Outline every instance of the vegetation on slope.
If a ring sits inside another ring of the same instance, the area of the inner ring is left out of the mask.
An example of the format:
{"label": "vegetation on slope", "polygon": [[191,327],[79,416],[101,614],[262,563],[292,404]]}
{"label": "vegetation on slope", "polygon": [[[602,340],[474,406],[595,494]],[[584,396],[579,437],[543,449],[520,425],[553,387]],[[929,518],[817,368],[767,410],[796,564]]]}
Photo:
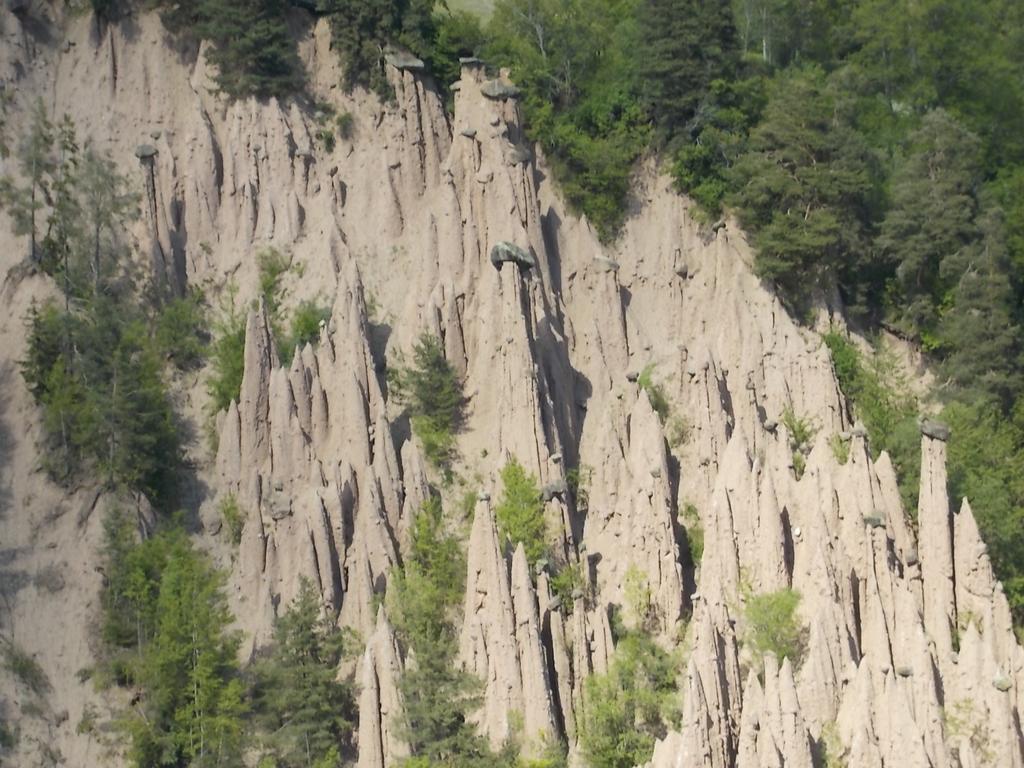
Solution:
{"label": "vegetation on slope", "polygon": [[241,766],[244,750],[254,750],[261,766],[334,768],[353,755],[354,694],[351,679],[338,679],[338,664],[350,651],[349,636],[323,615],[318,594],[308,581],[303,581],[298,595],[276,620],[272,641],[248,669],[241,670],[236,659],[241,636],[229,628],[233,621],[223,591],[225,575],[213,567],[207,556],[197,551],[177,523],[165,524],[153,537],[139,539],[133,519],[117,508],[105,520],[103,612],[100,627],[103,651],[100,667],[93,674],[97,685],[129,686],[140,692],[140,702],[123,713],[118,723],[127,740],[129,761],[140,768],[159,765]]}
{"label": "vegetation on slope", "polygon": [[649,635],[641,630],[625,630],[618,625],[616,650],[606,673],[590,675],[585,681],[580,741],[587,764],[593,768],[630,768],[650,761],[656,739],[664,737],[670,727],[679,723],[679,704],[677,690],[678,661],[659,647]]}
{"label": "vegetation on slope", "polygon": [[167,359],[180,366],[193,365],[202,353],[201,304],[197,297],[174,298],[152,282],[141,287],[123,234],[136,206],[127,183],[108,158],[89,147],[81,149],[69,118],[54,126],[39,105],[23,145],[32,165],[23,187],[9,178],[0,179],[0,201],[31,240],[30,259],[54,278],[63,299],[33,307],[27,318],[27,349],[21,368],[28,388],[42,408],[47,447],[45,466],[56,480],[71,482],[88,469],[111,486],[120,486],[144,493],[160,507],[172,503],[177,480],[180,436],[166,387]]}
{"label": "vegetation on slope", "polygon": [[447,473],[455,452],[455,434],[462,425],[464,404],[460,383],[452,366],[446,359],[442,343],[437,337],[425,331],[414,344],[412,363],[407,366],[395,366],[388,371],[391,393],[400,401],[406,403],[413,430],[420,439],[428,459]]}
{"label": "vegetation on slope", "polygon": [[412,654],[416,661],[404,670],[399,686],[405,702],[406,735],[413,758],[406,763],[411,768],[432,768],[436,766],[490,766],[498,762],[469,717],[479,704],[480,682],[456,666],[457,640],[457,609],[462,600],[466,570],[465,559],[458,540],[445,530],[445,520],[440,499],[435,496],[426,501],[414,520],[409,556],[394,578],[388,596],[390,612],[400,641],[407,655]]}

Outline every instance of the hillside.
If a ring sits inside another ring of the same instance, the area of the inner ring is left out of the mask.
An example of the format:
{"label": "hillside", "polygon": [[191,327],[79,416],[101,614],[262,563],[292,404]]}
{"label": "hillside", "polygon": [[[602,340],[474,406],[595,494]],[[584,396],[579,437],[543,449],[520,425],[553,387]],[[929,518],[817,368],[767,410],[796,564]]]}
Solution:
{"label": "hillside", "polygon": [[[0,629],[6,641],[0,688],[4,766],[157,764],[127,753],[133,732],[117,726],[127,713],[150,723],[154,698],[142,674],[105,687],[97,683],[111,652],[102,628],[112,582],[109,515],[126,513],[134,540],[162,535],[176,510],[189,542],[226,574],[222,590],[239,643],[222,645],[244,676],[280,638],[275,628],[309,583],[329,625],[349,629],[350,651],[331,670],[352,683],[353,729],[327,766],[474,765],[453,748],[447,763],[424,757],[406,714],[431,691],[407,683],[433,670],[427,647],[479,681],[479,698],[464,713],[493,756],[511,743],[514,765],[557,766],[562,744],[570,766],[590,766],[599,732],[642,734],[653,766],[1024,766],[1024,655],[968,500],[947,495],[947,428],[932,420],[921,423],[918,507],[906,509],[889,454],[876,454],[843,391],[823,331],[847,332],[839,301],[817,303],[810,323],[801,323],[756,273],[748,237],[731,216],[711,226],[652,159],[641,163],[621,235],[609,243],[568,207],[543,154],[525,135],[516,87],[475,59],[462,62],[450,114],[433,79],[414,62],[393,56],[386,70],[392,103],[361,87],[346,93],[326,20],[294,25],[309,97],[229,100],[212,92],[206,43],[193,58],[149,11],[112,24],[45,5],[36,17],[4,11],[0,28],[0,81],[11,98],[5,128],[10,137],[29,133],[36,99],[54,119],[69,114],[82,142],[108,154],[138,202],[124,244],[144,279],[177,296],[201,288],[213,339],[231,306],[245,324],[239,397],[217,410],[209,388],[214,360],[179,369],[162,361],[184,454],[175,493],[163,505],[89,467],[61,485],[44,468],[56,449],[23,375],[31,307],[63,299],[61,283],[29,258],[29,239],[0,213],[0,384]],[[449,447],[431,433],[401,377],[414,369],[424,337],[436,339],[461,394]],[[438,568],[421,547],[453,540],[459,590],[442,600],[435,647],[414,630],[415,607],[437,596],[413,591]],[[235,751],[169,760],[171,765],[258,763],[264,738],[244,729]],[[665,693],[617,721],[604,708],[634,680]],[[289,356],[282,329],[306,301],[326,310]],[[508,514],[536,509],[544,522],[518,539]],[[13,158],[0,161],[0,175],[17,174]],[[280,259],[268,283],[268,248]]]}

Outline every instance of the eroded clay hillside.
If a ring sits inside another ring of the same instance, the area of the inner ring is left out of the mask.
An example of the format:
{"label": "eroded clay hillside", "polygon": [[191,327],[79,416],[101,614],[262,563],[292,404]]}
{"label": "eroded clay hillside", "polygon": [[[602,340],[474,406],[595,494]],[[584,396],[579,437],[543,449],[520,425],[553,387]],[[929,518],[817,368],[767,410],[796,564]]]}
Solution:
{"label": "eroded clay hillside", "polygon": [[[230,572],[230,599],[248,656],[267,640],[277,611],[311,578],[331,616],[366,643],[354,674],[359,688],[358,765],[367,768],[398,765],[406,754],[398,679],[405,663],[380,597],[407,551],[409,529],[437,476],[390,394],[384,371],[426,330],[440,337],[467,396],[466,423],[458,435],[457,472],[476,499],[465,535],[468,569],[457,657],[484,682],[478,726],[495,746],[521,732],[526,756],[547,740],[565,739],[572,764],[585,765],[578,739],[585,679],[606,669],[615,651],[611,615],[629,602],[628,583],[640,573],[652,608],[648,623],[663,647],[678,650],[681,721],[655,748],[653,767],[822,765],[824,742],[850,766],[1021,766],[1024,657],[967,501],[946,498],[945,435],[940,424],[923,428],[920,506],[912,526],[887,455],[872,461],[863,428],[852,422],[820,335],[797,324],[751,272],[749,248],[734,224],[702,228],[666,180],[647,168],[621,239],[607,247],[565,207],[521,129],[514,89],[473,60],[463,65],[450,117],[430,79],[412,67],[389,69],[396,102],[344,91],[322,22],[302,38],[301,51],[316,98],[354,116],[353,134],[328,150],[318,139],[313,107],[299,102],[224,102],[211,92],[207,68],[174,45],[153,13],[111,26],[49,10],[46,24],[4,11],[0,36],[0,84],[12,95],[11,129],[23,128],[37,96],[53,115],[66,114],[131,177],[144,204],[132,235],[150,270],[173,286],[201,286],[214,301],[234,282],[243,301],[256,296],[256,251],[271,244],[288,257],[287,302],[322,296],[333,308],[318,341],[280,360],[263,307],[248,314],[242,396],[216,419],[217,451],[203,438],[204,373],[177,376],[176,406],[193,427],[185,507],[196,516],[195,536]],[[41,707],[7,671],[2,679],[5,715],[22,733],[10,765],[37,765],[58,754],[68,766],[114,764],[99,736],[77,727],[88,706],[109,717],[129,694],[99,694],[77,673],[94,659],[104,495],[89,485],[60,489],[40,469],[41,418],[19,374],[29,306],[58,292],[51,278],[24,267],[25,242],[1,219],[0,356],[0,554],[3,633],[35,656],[52,684]],[[539,478],[553,551],[585,576],[568,603],[553,597],[548,572],[498,538],[493,507],[502,490],[498,473],[512,457]],[[745,599],[784,588],[796,589],[807,645],[801,661],[755,658],[743,639]],[[236,552],[220,523],[218,504],[233,493],[246,519]],[[639,379],[655,381],[668,402],[669,418],[660,419]],[[567,479],[587,467],[586,504]],[[802,445],[787,413],[815,426]],[[696,562],[688,543],[701,532],[704,554]]]}

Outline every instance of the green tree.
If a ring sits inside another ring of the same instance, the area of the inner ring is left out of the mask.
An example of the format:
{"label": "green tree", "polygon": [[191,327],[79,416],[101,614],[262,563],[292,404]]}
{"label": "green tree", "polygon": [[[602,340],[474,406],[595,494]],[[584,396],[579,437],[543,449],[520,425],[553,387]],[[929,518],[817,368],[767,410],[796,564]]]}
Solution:
{"label": "green tree", "polygon": [[401,0],[322,0],[321,9],[329,16],[332,33],[332,42],[339,55],[343,72],[343,84],[349,90],[358,85],[369,88],[386,98],[392,96],[384,69],[384,51],[388,44],[397,41],[401,25]]}
{"label": "green tree", "polygon": [[529,562],[534,563],[545,555],[547,550],[544,508],[536,478],[525,471],[521,464],[513,457],[500,472],[504,489],[501,498],[495,508],[496,521],[502,538],[508,540],[513,547],[522,542]]}
{"label": "green tree", "polygon": [[427,457],[436,465],[446,467],[454,451],[454,434],[461,426],[463,414],[463,399],[460,385],[454,369],[446,359],[441,341],[430,333],[423,333],[414,345],[412,366],[393,369],[390,380],[393,393],[408,406],[413,428],[423,443]]}
{"label": "green tree", "polygon": [[401,644],[416,663],[407,665],[399,684],[405,703],[406,733],[413,757],[409,766],[493,766],[493,757],[486,743],[468,717],[479,704],[479,681],[455,666],[457,643],[456,608],[462,597],[465,574],[465,559],[457,540],[447,532],[440,499],[433,497],[425,503],[414,520],[409,557],[394,577],[388,593],[389,606]]}
{"label": "green tree", "polygon": [[101,598],[103,613],[101,636],[108,648],[114,651],[129,649],[136,655],[141,654],[155,633],[158,618],[157,607],[161,576],[166,565],[171,542],[177,534],[169,531],[153,537],[140,539],[136,521],[120,507],[114,507],[104,520],[104,540],[102,550],[105,580]]}
{"label": "green tree", "polygon": [[615,237],[625,217],[634,164],[649,143],[649,120],[637,98],[637,66],[634,52],[639,46],[636,17],[637,0],[498,0],[488,30],[491,40],[487,57],[511,65],[513,79],[523,91],[522,103],[529,136],[543,146],[548,160],[568,202],[576,210],[585,214],[605,241]]}
{"label": "green tree", "polygon": [[800,664],[805,644],[805,632],[799,621],[797,610],[801,595],[792,589],[783,589],[775,592],[746,596],[744,609],[745,639],[759,660],[766,653],[772,653],[781,661],[787,657],[795,667]]}
{"label": "green tree", "polygon": [[88,147],[83,153],[75,184],[79,207],[82,217],[81,226],[83,237],[78,241],[80,269],[88,272],[92,295],[94,300],[116,280],[123,280],[128,273],[127,249],[124,243],[125,225],[132,217],[139,197],[129,190],[128,180],[118,172],[113,160]]}
{"label": "green tree", "polygon": [[950,492],[955,505],[964,497],[968,498],[983,539],[987,544],[996,576],[1001,580],[1017,626],[1024,625],[1024,407],[1017,403],[1009,415],[995,402],[981,398],[969,398],[963,402],[953,402],[943,410],[942,417],[952,428],[948,459]]}
{"label": "green tree", "polygon": [[777,283],[790,297],[799,299],[815,283],[826,285],[837,278],[853,298],[862,276],[858,256],[864,249],[876,192],[873,157],[862,139],[837,113],[836,95],[819,68],[807,68],[782,73],[772,83],[763,121],[752,131],[749,150],[739,157],[728,174],[734,190],[729,200],[736,208],[742,224],[751,231],[758,251],[756,266],[760,275]]}
{"label": "green tree", "polygon": [[85,396],[82,408],[88,419],[88,427],[83,435],[83,447],[92,457],[109,482],[119,482],[144,492],[152,499],[169,501],[179,464],[179,439],[174,417],[163,380],[161,362],[152,344],[148,330],[142,318],[126,318],[124,306],[102,296],[94,306],[92,321],[84,324],[78,342],[80,351],[77,362]]}
{"label": "green tree", "polygon": [[662,140],[677,136],[688,138],[695,127],[693,122],[706,103],[712,81],[732,77],[736,66],[738,49],[729,0],[643,0],[639,5],[639,36],[644,50],[638,56],[638,72],[642,100]]}
{"label": "green tree", "polygon": [[21,176],[26,180],[27,186],[20,186],[9,176],[0,177],[0,203],[12,217],[16,234],[30,236],[30,258],[34,261],[40,261],[38,245],[38,213],[43,209],[49,194],[50,177],[56,168],[55,145],[55,127],[48,117],[41,97],[34,106],[28,132],[19,144],[18,165]]}
{"label": "green tree", "polygon": [[891,205],[881,225],[876,245],[881,255],[893,265],[896,278],[891,302],[899,313],[897,317],[909,330],[919,333],[935,332],[939,309],[951,287],[949,278],[943,279],[942,262],[971,245],[980,236],[975,222],[978,206],[974,193],[980,183],[979,140],[966,131],[946,111],[938,110],[926,114],[920,128],[909,137],[910,152],[895,170],[891,184]]}
{"label": "green tree", "polygon": [[836,376],[843,393],[853,408],[854,416],[861,421],[868,430],[872,455],[876,460],[881,451],[887,451],[894,465],[905,510],[912,515],[916,511],[920,476],[920,434],[918,424],[918,406],[894,354],[887,348],[879,346],[867,360],[847,337],[835,330],[824,335],[823,339],[830,351]]}
{"label": "green tree", "polygon": [[429,55],[430,68],[440,86],[445,89],[460,77],[461,67],[459,60],[462,57],[474,57],[482,54],[487,41],[486,36],[478,16],[466,10],[440,10],[435,14],[436,31]]}
{"label": "green tree", "polygon": [[229,286],[226,299],[222,302],[220,315],[213,323],[214,339],[211,350],[211,372],[207,387],[211,399],[210,408],[212,416],[228,408],[231,402],[239,400],[244,368],[244,356],[246,329],[246,314],[237,308],[236,299],[237,292],[233,286]]}
{"label": "green tree", "polygon": [[287,22],[288,3],[284,0],[184,0],[180,2],[166,2],[160,15],[164,23],[172,32],[210,41],[212,45],[207,57],[216,67],[214,78],[217,89],[234,99],[251,97],[264,98],[285,98],[294,94],[302,85],[302,69],[297,57],[296,45],[289,32]]}
{"label": "green tree", "polygon": [[310,768],[322,763],[337,765],[339,761],[331,758],[351,750],[352,726],[357,712],[351,682],[337,680],[339,664],[348,653],[345,633],[323,612],[318,594],[309,579],[303,579],[297,596],[289,608],[276,620],[270,653],[257,661],[255,671],[254,706],[259,718],[260,731],[265,732],[269,751],[281,768]]}
{"label": "green tree", "polygon": [[620,638],[607,673],[593,675],[585,680],[580,740],[585,757],[592,768],[630,768],[650,761],[656,739],[664,737],[668,729],[678,718],[678,705],[676,699],[676,661],[643,632],[627,632]]}
{"label": "green tree", "polygon": [[167,559],[161,573],[154,635],[147,647],[140,678],[145,691],[144,708],[147,714],[143,723],[136,723],[131,754],[139,767],[149,765],[153,757],[160,754],[159,764],[229,766],[240,764],[242,719],[245,710],[236,659],[240,638],[228,630],[232,620],[223,592],[223,577],[204,556],[194,550],[184,536],[176,533],[168,542]]}

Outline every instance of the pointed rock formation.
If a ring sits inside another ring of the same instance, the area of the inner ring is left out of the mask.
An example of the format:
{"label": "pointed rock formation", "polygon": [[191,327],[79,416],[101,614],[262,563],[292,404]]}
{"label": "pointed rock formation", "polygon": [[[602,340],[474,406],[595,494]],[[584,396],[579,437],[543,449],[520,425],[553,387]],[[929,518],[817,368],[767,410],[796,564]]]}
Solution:
{"label": "pointed rock formation", "polygon": [[358,768],[392,768],[409,756],[409,747],[400,735],[404,716],[404,707],[399,688],[400,679],[403,668],[394,634],[382,608],[378,611],[375,630],[367,644],[361,660],[359,707],[358,748]]}

